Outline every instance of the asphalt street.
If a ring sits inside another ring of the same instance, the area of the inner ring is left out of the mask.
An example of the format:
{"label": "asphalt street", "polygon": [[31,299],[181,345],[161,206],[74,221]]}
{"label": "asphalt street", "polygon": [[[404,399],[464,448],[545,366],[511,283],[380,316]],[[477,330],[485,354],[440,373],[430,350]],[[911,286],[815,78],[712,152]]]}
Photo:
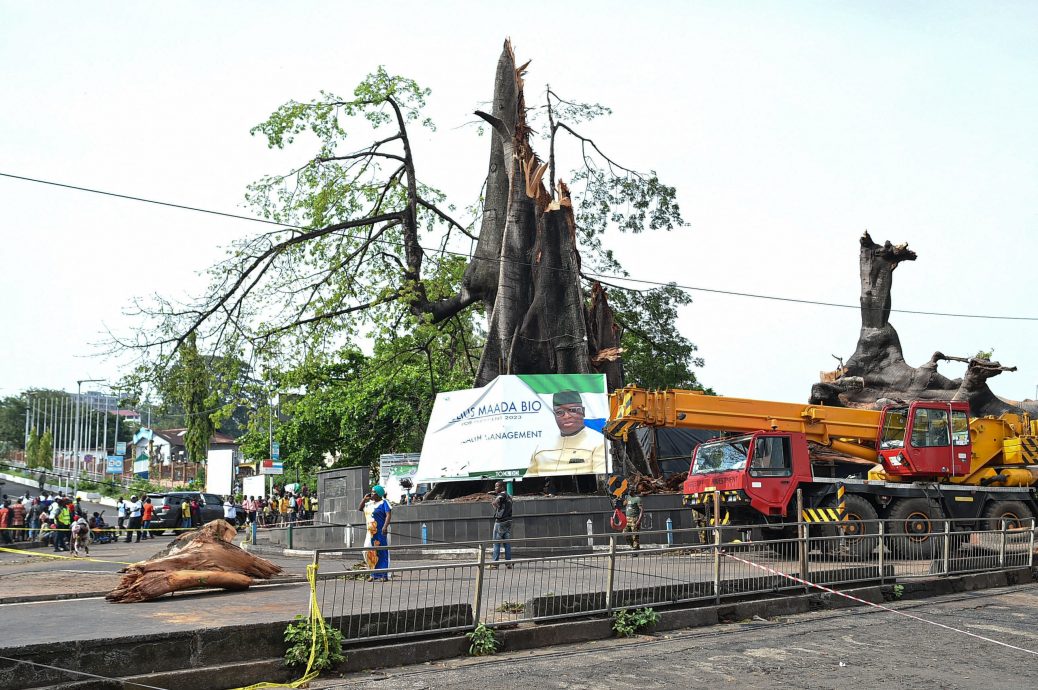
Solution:
{"label": "asphalt street", "polygon": [[633,638],[581,644],[353,674],[339,679],[320,679],[311,688],[378,687],[429,689],[488,686],[503,688],[562,688],[576,690],[607,687],[633,689],[707,687],[760,688],[834,688],[1021,689],[1038,687],[1038,584],[946,596],[919,602],[894,603],[893,607],[923,618],[1030,650],[1017,651],[887,612],[863,608],[820,612]]}

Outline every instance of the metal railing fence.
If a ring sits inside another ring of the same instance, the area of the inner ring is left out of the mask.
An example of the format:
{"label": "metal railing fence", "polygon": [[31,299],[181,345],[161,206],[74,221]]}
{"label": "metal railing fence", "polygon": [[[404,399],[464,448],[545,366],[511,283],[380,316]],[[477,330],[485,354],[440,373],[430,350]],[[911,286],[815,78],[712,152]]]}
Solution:
{"label": "metal railing fence", "polygon": [[[858,522],[853,533],[846,533],[840,523],[790,523],[786,525],[797,537],[768,541],[722,541],[722,535],[739,533],[739,526],[667,530],[669,545],[632,548],[621,533],[587,535],[589,545],[569,553],[492,561],[492,542],[466,542],[386,547],[392,567],[381,570],[366,566],[363,547],[316,550],[317,598],[323,615],[342,631],[347,642],[418,636],[473,629],[477,625],[498,626],[611,613],[619,609],[694,603],[718,603],[729,598],[811,589],[793,577],[829,587],[871,582],[883,584],[912,579],[1035,566],[1036,520],[1029,519],[1030,527],[1015,528],[1003,521],[998,529],[963,529],[960,521],[943,520],[926,533],[908,533],[903,522],[881,520]],[[514,549],[521,550],[527,542],[541,546],[553,537],[509,540]],[[393,558],[415,550],[409,559]],[[572,542],[573,534],[554,538]]]}

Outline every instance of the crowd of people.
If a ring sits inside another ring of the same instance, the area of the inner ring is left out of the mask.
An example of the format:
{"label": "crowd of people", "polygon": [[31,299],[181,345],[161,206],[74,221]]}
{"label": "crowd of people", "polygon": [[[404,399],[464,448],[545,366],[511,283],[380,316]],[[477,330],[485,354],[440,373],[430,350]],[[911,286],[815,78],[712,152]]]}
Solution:
{"label": "crowd of people", "polygon": [[[0,501],[0,543],[9,544],[16,542],[39,542],[52,547],[55,552],[70,551],[78,552],[80,542],[85,550],[90,532],[104,530],[105,526],[98,511],[88,516],[82,507],[79,497],[75,501],[63,493],[56,494],[45,492],[33,498],[28,492],[21,496],[10,497],[5,494]],[[75,536],[81,536],[78,544]]]}
{"label": "crowd of people", "polygon": [[258,496],[247,496],[241,504],[242,509],[245,515],[242,519],[244,523],[256,523],[260,526],[267,527],[284,526],[290,524],[313,524],[314,514],[316,510],[316,500],[305,490],[297,494],[290,492],[280,492],[276,491],[270,497]]}

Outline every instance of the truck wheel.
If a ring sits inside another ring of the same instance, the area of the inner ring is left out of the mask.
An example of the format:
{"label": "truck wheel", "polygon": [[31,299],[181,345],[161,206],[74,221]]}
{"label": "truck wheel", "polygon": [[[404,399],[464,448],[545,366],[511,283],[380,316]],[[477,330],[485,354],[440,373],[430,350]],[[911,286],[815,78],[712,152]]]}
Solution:
{"label": "truck wheel", "polygon": [[940,535],[943,531],[944,512],[940,507],[932,505],[926,498],[911,498],[896,501],[890,509],[888,515],[890,529],[892,550],[894,558],[927,559],[935,557],[942,547]]}
{"label": "truck wheel", "polygon": [[1034,516],[1033,512],[1025,503],[1018,501],[993,501],[986,506],[983,512],[984,523],[983,528],[987,530],[1001,530],[1003,521],[1007,522],[1007,529],[1027,529],[1031,527],[1031,520]]}
{"label": "truck wheel", "polygon": [[871,556],[879,544],[878,535],[878,514],[874,506],[863,497],[855,495],[845,495],[845,502],[846,509],[842,525],[844,537],[843,543],[849,555],[855,558],[865,559]]}

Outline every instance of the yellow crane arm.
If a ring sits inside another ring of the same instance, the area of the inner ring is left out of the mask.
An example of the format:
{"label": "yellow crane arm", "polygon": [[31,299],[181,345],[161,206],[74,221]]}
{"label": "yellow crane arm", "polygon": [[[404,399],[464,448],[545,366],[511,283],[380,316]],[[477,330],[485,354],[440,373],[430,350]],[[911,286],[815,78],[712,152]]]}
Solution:
{"label": "yellow crane arm", "polygon": [[860,445],[856,442],[874,444],[878,437],[881,415],[880,411],[778,402],[705,395],[698,391],[674,389],[654,390],[628,387],[613,392],[610,396],[610,417],[605,430],[612,436],[622,438],[635,426],[675,427],[711,429],[733,432],[749,432],[768,430],[804,433],[808,439],[858,457],[876,461],[876,452],[873,447]]}

